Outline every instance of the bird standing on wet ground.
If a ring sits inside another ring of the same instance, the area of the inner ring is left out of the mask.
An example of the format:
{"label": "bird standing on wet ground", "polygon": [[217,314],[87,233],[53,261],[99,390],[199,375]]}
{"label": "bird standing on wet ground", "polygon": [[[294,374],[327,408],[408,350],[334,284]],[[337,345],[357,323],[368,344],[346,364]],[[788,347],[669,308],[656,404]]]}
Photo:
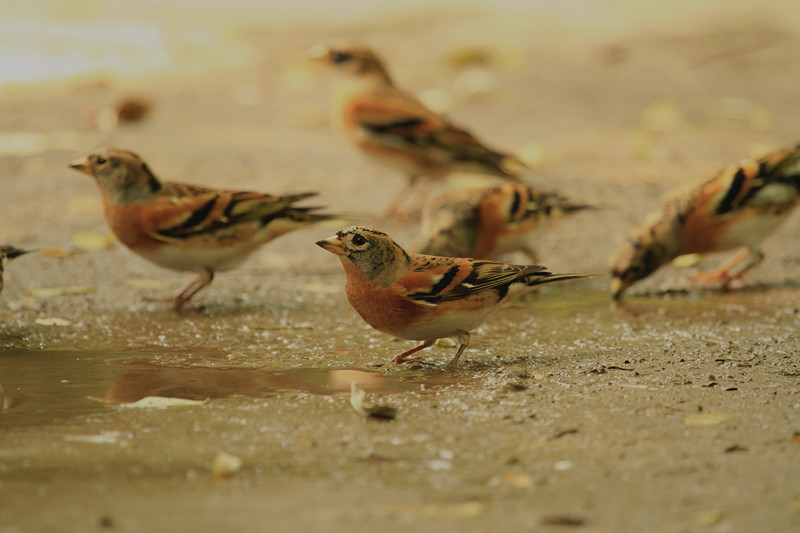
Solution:
{"label": "bird standing on wet ground", "polygon": [[199,271],[200,275],[178,294],[169,300],[177,311],[200,290],[211,283],[215,272],[234,269],[260,246],[288,232],[321,221],[331,219],[333,215],[316,213],[316,207],[295,207],[295,203],[317,194],[312,192],[281,196],[252,192],[214,189],[190,184],[161,181],[138,155],[126,150],[110,148],[96,151],[85,157],[70,163],[70,167],[94,177],[103,199],[105,218],[117,238],[131,250],[158,265],[176,270]]}
{"label": "bird standing on wet ground", "polygon": [[648,276],[677,256],[692,253],[702,254],[746,247],[729,260],[712,270],[692,277],[695,281],[722,282],[725,289],[732,281],[740,278],[764,258],[759,244],[780,225],[800,202],[800,145],[793,147],[774,151],[758,159],[750,159],[727,167],[713,177],[691,187],[671,194],[618,248],[609,260],[612,275],[611,292],[613,298],[618,301],[632,284]]}
{"label": "bird standing on wet ground", "polygon": [[541,266],[520,266],[463,258],[442,257],[408,253],[386,234],[375,229],[355,226],[339,230],[336,235],[315,244],[340,257],[346,276],[346,293],[348,300],[362,318],[375,329],[403,339],[422,341],[420,345],[396,356],[391,362],[397,364],[416,359],[412,354],[433,344],[438,338],[455,337],[459,343],[458,351],[447,366],[453,369],[470,341],[469,331],[477,327],[492,313],[511,300],[548,283],[586,277],[581,274],[553,274]]}
{"label": "bird standing on wet ground", "polygon": [[23,250],[10,245],[0,245],[0,294],[2,294],[4,273],[6,263],[10,260],[31,252],[30,250]]}
{"label": "bird standing on wet ground", "polygon": [[[400,215],[402,204],[408,201],[410,192],[421,178],[428,180],[442,179],[454,171],[474,172],[515,181],[526,166],[515,156],[489,148],[468,131],[456,126],[395,85],[382,60],[369,48],[356,44],[344,44],[339,46],[313,48],[310,52],[311,58],[331,64],[338,76],[334,94],[332,113],[333,123],[350,143],[371,159],[405,173],[410,181],[407,187],[400,191],[387,207],[387,216]],[[413,207],[422,202],[412,198]]]}
{"label": "bird standing on wet ground", "polygon": [[571,202],[558,194],[543,192],[533,187],[516,183],[508,183],[497,186],[452,189],[427,201],[422,212],[422,229],[415,248],[422,254],[481,259],[488,259],[516,251],[523,251],[533,263],[539,261],[538,254],[531,241],[532,234],[548,222],[562,215],[589,208],[590,206]]}

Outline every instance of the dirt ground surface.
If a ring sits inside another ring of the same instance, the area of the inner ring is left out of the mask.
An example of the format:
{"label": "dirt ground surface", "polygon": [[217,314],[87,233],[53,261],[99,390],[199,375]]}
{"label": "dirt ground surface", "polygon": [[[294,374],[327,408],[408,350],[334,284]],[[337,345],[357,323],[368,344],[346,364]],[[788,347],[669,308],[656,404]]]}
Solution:
{"label": "dirt ground surface", "polygon": [[[154,2],[46,0],[8,9],[0,26],[0,173],[3,195],[0,242],[31,248],[53,247],[9,262],[0,307],[0,533],[44,531],[637,531],[788,532],[800,529],[800,211],[764,243],[766,258],[735,291],[721,292],[689,283],[687,274],[725,259],[718,254],[688,268],[666,267],[632,289],[627,308],[609,309],[606,258],[663,193],[740,159],[800,141],[800,8],[795,1],[688,2],[578,1],[566,2],[380,3]],[[361,39],[383,53],[400,85],[417,91],[491,144],[521,153],[534,165],[530,182],[599,207],[555,222],[538,237],[542,262],[554,271],[596,273],[590,280],[549,287],[500,311],[477,330],[456,371],[443,369],[455,348],[433,346],[420,364],[387,369],[376,367],[410,345],[368,328],[347,303],[339,261],[312,244],[336,231],[337,223],[305,228],[267,245],[238,270],[222,274],[180,315],[144,298],[171,295],[193,276],[153,266],[119,245],[103,243],[107,230],[93,180],[66,167],[69,161],[105,144],[136,150],[163,179],[269,192],[320,191],[319,204],[385,230],[406,246],[414,240],[419,223],[372,219],[404,183],[403,177],[364,161],[335,136],[327,121],[331,78],[305,59],[307,48],[339,37]],[[397,408],[395,420],[365,419],[350,406],[351,381],[366,391],[368,400]],[[112,107],[130,97],[149,101],[151,111],[139,122],[114,124]],[[241,467],[228,478],[212,475],[212,460],[222,451],[241,458]],[[152,396],[198,400],[189,406],[131,407],[131,403]]]}

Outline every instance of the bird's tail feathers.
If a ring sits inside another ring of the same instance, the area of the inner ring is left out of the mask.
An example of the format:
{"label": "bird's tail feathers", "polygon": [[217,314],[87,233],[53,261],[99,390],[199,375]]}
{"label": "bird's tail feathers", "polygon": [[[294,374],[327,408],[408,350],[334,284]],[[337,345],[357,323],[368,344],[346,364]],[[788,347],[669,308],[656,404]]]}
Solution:
{"label": "bird's tail feathers", "polygon": [[9,245],[0,247],[0,252],[8,259],[13,259],[22,255],[36,251],[37,250],[30,250],[20,249]]}
{"label": "bird's tail feathers", "polygon": [[573,273],[565,274],[552,274],[548,272],[540,272],[527,278],[526,279],[526,284],[531,287],[541,285],[562,281],[586,278],[593,276],[590,274],[577,274]]}

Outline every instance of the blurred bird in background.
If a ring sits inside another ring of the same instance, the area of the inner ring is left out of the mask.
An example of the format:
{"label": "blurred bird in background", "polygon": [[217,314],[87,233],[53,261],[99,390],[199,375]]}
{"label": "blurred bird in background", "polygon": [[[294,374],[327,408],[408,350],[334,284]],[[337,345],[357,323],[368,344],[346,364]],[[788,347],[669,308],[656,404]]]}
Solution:
{"label": "blurred bird in background", "polygon": [[745,247],[740,252],[713,270],[693,276],[694,281],[721,282],[726,289],[732,281],[740,278],[764,258],[759,244],[784,221],[800,201],[800,146],[773,151],[759,159],[750,159],[727,167],[713,177],[693,186],[673,193],[631,233],[610,258],[612,280],[610,290],[613,298],[618,301],[632,284],[646,277],[677,256],[692,253],[703,254]]}
{"label": "blurred bird in background", "polygon": [[[439,114],[429,109],[413,96],[396,87],[381,58],[369,48],[356,44],[344,44],[331,47],[316,46],[309,52],[312,58],[330,64],[337,74],[332,110],[332,121],[350,143],[371,159],[403,172],[409,179],[409,185],[400,191],[386,209],[386,216],[400,216],[408,213],[401,210],[402,205],[409,202],[409,194],[421,178],[432,180],[444,178],[453,171],[475,172],[514,181],[525,168],[524,163],[515,156],[489,148],[468,131],[454,125]],[[418,206],[422,201],[412,199],[411,206]]]}
{"label": "blurred bird in background", "polygon": [[422,212],[422,230],[415,247],[421,254],[482,259],[494,259],[503,254],[522,250],[534,264],[540,259],[532,242],[532,237],[536,230],[564,214],[573,213],[591,206],[574,203],[555,193],[542,192],[533,187],[517,183],[507,183],[496,186],[452,189],[427,201]]}

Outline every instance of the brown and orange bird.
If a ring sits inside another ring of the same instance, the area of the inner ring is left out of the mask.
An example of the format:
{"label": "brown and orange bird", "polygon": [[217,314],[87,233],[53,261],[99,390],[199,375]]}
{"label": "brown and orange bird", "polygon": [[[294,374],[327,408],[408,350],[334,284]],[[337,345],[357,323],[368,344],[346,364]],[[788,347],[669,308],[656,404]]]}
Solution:
{"label": "brown and orange bird", "polygon": [[0,246],[0,294],[2,294],[3,288],[3,280],[5,267],[8,261],[25,254],[30,253],[30,250],[23,250],[10,245]]}
{"label": "brown and orange bird", "polygon": [[398,194],[387,209],[387,214],[396,214],[420,178],[440,179],[457,170],[490,175],[505,179],[515,180],[526,167],[517,157],[489,148],[469,132],[452,124],[441,115],[429,109],[418,100],[395,85],[380,57],[369,48],[355,43],[330,47],[315,47],[310,53],[313,58],[330,64],[338,74],[332,109],[332,122],[348,141],[369,158],[399,170],[409,177],[409,185]]}
{"label": "brown and orange bird", "polygon": [[177,295],[169,300],[177,310],[199,291],[211,283],[215,272],[234,269],[260,246],[288,232],[334,216],[315,213],[315,207],[294,207],[295,203],[316,194],[312,192],[280,196],[245,191],[221,190],[181,183],[161,181],[138,155],[126,150],[111,148],[96,151],[84,158],[71,162],[70,167],[94,177],[102,196],[106,221],[119,240],[132,251],[158,265],[176,270],[199,271],[199,276]]}
{"label": "brown and orange bird", "polygon": [[759,244],[780,225],[800,202],[800,146],[772,152],[758,159],[750,159],[727,167],[714,176],[692,187],[669,195],[657,211],[648,216],[640,227],[636,228],[614,253],[609,262],[612,274],[611,295],[617,301],[633,283],[646,277],[677,256],[690,253],[703,254],[745,247],[740,252],[712,271],[696,275],[693,279],[701,281],[722,281],[726,288],[731,281],[740,278],[764,258]]}
{"label": "brown and orange bird", "polygon": [[585,209],[591,206],[571,202],[558,194],[543,192],[533,187],[516,183],[507,183],[496,186],[453,189],[433,198],[426,203],[422,212],[422,230],[416,248],[421,254],[482,259],[495,259],[500,255],[516,251],[523,251],[533,263],[540,259],[531,241],[535,231],[561,215]]}
{"label": "brown and orange bird", "polygon": [[447,367],[454,368],[470,340],[469,331],[477,327],[492,313],[509,301],[548,283],[586,277],[579,274],[551,274],[545,267],[513,265],[464,258],[442,257],[408,253],[386,234],[372,228],[350,227],[338,231],[334,236],[315,244],[340,257],[346,276],[346,293],[348,300],[362,318],[375,329],[403,339],[422,341],[419,345],[396,356],[390,363],[399,364],[411,360],[414,353],[430,346],[439,338],[455,337],[461,346]]}

